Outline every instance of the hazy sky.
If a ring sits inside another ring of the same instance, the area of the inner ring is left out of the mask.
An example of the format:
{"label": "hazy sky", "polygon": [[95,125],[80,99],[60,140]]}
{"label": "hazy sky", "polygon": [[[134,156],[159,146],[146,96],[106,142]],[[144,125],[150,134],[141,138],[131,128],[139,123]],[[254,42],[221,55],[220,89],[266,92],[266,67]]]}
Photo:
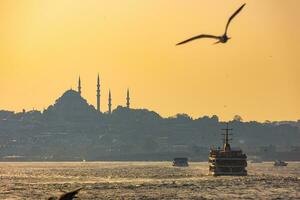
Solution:
{"label": "hazy sky", "polygon": [[[300,0],[249,0],[245,1],[233,0],[222,1],[218,0],[81,0],[0,0],[0,109],[21,111],[21,109],[42,109],[53,103],[65,90],[77,87],[77,79],[80,74],[82,82],[82,94],[92,105],[96,104],[96,78],[98,71],[101,79],[101,109],[107,111],[107,99],[109,87],[111,89],[114,109],[118,105],[125,105],[126,89],[130,87],[132,108],[146,108],[157,111],[163,116],[171,116],[177,113],[186,113],[194,117],[217,114],[223,120],[231,119],[235,114],[239,114],[246,120],[291,120],[300,119]],[[201,33],[221,34],[230,15],[244,2],[248,3],[230,26],[229,35],[233,38],[225,45],[212,45],[213,40],[200,40],[181,46],[174,46],[177,42]]]}

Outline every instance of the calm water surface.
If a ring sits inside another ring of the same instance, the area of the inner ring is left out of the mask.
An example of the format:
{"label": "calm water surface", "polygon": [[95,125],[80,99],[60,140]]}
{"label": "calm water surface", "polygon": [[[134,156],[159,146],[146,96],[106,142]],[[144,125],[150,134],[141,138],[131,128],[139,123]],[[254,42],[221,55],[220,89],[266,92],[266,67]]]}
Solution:
{"label": "calm water surface", "polygon": [[64,192],[81,187],[83,188],[79,195],[79,199],[300,199],[300,162],[290,162],[287,167],[273,167],[272,163],[259,163],[255,164],[249,163],[248,169],[249,175],[245,177],[215,177],[207,176],[208,163],[204,162],[196,163],[191,163],[190,167],[184,168],[172,167],[170,162],[70,162],[66,163],[58,162],[47,163],[43,162],[27,162],[23,163],[0,163],[0,199],[46,199],[51,196],[58,196]]}

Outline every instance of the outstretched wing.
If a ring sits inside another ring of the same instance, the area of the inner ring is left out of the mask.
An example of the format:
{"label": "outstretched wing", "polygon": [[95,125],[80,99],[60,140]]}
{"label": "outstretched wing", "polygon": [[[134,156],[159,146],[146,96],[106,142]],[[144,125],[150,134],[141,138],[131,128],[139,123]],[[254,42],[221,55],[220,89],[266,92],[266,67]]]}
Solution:
{"label": "outstretched wing", "polygon": [[204,38],[221,39],[219,38],[221,37],[217,36],[204,34],[203,34],[196,36],[181,42],[176,44],[176,45],[180,45],[194,40]]}
{"label": "outstretched wing", "polygon": [[232,20],[243,8],[246,4],[244,3],[239,9],[235,11],[235,12],[229,19],[226,26],[225,33],[226,35],[227,33],[227,32],[229,25]]}
{"label": "outstretched wing", "polygon": [[71,200],[75,198],[76,198],[76,196],[82,188],[80,188],[73,191],[69,192],[68,192],[60,196],[59,200]]}

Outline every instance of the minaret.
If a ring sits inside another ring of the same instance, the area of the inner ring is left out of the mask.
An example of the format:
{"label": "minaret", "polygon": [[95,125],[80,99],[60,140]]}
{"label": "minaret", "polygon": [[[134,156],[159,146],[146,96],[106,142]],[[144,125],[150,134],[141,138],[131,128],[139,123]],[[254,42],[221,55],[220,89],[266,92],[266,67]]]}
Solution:
{"label": "minaret", "polygon": [[100,80],[99,75],[98,73],[97,82],[97,96],[96,94],[97,98],[97,111],[100,112]]}
{"label": "minaret", "polygon": [[78,86],[78,92],[80,96],[81,94],[81,80],[79,75]]}
{"label": "minaret", "polygon": [[130,100],[129,89],[127,89],[126,105],[128,109],[129,107],[130,109]]}
{"label": "minaret", "polygon": [[112,109],[112,104],[111,91],[109,90],[108,104],[108,112],[110,115],[112,110],[111,107]]}

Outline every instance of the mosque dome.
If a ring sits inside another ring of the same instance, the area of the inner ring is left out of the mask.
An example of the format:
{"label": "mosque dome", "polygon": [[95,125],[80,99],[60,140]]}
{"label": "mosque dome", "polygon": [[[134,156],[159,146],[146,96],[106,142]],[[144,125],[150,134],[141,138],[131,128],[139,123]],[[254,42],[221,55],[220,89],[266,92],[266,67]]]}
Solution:
{"label": "mosque dome", "polygon": [[55,119],[59,119],[75,121],[82,121],[87,120],[91,118],[95,118],[97,112],[94,107],[94,106],[88,104],[86,100],[80,95],[80,93],[74,90],[70,89],[63,93],[63,95],[56,100],[54,105],[48,107],[44,112],[47,116]]}
{"label": "mosque dome", "polygon": [[63,95],[59,98],[57,99],[55,105],[62,106],[72,106],[73,104],[77,104],[83,106],[83,104],[87,104],[87,101],[81,97],[81,95],[76,91],[72,89],[70,89],[63,93]]}

